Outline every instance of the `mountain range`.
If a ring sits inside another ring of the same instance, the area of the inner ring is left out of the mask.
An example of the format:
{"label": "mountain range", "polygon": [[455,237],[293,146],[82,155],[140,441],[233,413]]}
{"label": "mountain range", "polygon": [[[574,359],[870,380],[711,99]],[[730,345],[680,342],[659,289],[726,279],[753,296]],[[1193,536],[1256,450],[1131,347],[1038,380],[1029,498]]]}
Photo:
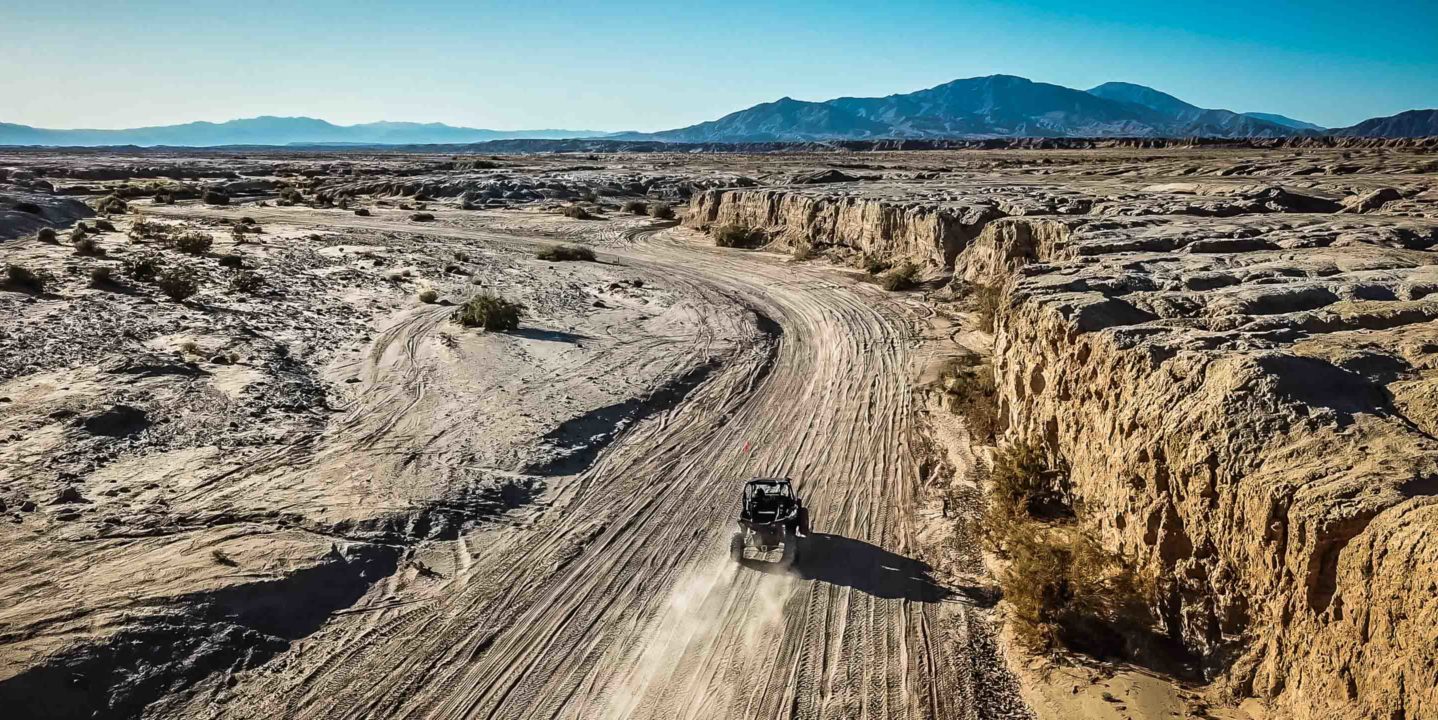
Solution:
{"label": "mountain range", "polygon": [[817,103],[786,98],[741,110],[712,121],[656,133],[627,133],[616,136],[622,139],[649,139],[673,142],[770,142],[893,138],[1078,137],[1189,137],[1258,138],[1302,135],[1391,133],[1391,137],[1438,135],[1438,126],[1429,118],[1416,117],[1396,122],[1370,120],[1353,127],[1333,130],[1277,114],[1201,108],[1155,89],[1130,83],[1109,82],[1085,91],[1006,75],[961,79],[916,92],[873,98],[844,97]]}
{"label": "mountain range", "polygon": [[180,146],[327,144],[353,144],[376,145],[470,143],[512,138],[555,139],[598,137],[608,133],[593,131],[551,130],[505,131],[459,127],[438,123],[380,122],[344,126],[313,118],[264,116],[217,123],[204,122],[126,129],[45,129],[0,122],[0,145],[107,146],[113,145]]}
{"label": "mountain range", "polygon": [[595,138],[697,143],[802,142],[835,140],[1046,137],[1262,138],[1314,135],[1397,137],[1438,136],[1438,110],[1415,110],[1384,118],[1374,118],[1347,128],[1330,129],[1278,114],[1202,108],[1152,88],[1125,82],[1108,82],[1084,91],[1008,75],[961,79],[915,92],[872,98],[842,97],[819,103],[785,97],[687,127],[651,133],[555,130],[501,131],[458,127],[437,123],[381,122],[344,126],[309,117],[266,117],[114,130],[59,130],[0,123],[0,145],[103,146],[107,145],[178,146],[267,145],[386,145],[465,144],[508,139],[572,139]]}

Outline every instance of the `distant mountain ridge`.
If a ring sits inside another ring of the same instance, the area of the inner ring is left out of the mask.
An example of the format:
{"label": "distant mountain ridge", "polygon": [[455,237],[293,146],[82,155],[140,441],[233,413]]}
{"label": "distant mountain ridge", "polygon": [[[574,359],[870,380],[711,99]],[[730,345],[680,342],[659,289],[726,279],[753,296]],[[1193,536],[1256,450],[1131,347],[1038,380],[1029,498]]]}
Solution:
{"label": "distant mountain ridge", "polygon": [[786,98],[735,112],[713,121],[657,133],[630,133],[616,136],[625,139],[654,139],[675,142],[765,142],[841,140],[887,138],[912,139],[983,137],[1189,137],[1262,138],[1309,134],[1317,127],[1287,118],[1200,108],[1160,91],[1129,83],[1109,83],[1084,91],[1008,75],[994,75],[957,80],[920,91],[877,98],[842,97],[822,102],[807,102]]}
{"label": "distant mountain ridge", "polygon": [[1335,131],[1336,135],[1360,137],[1403,138],[1438,136],[1438,109],[1427,109],[1405,111],[1392,116],[1369,119],[1355,125]]}
{"label": "distant mountain ridge", "polygon": [[104,146],[108,145],[187,146],[326,144],[424,144],[469,143],[512,138],[557,139],[600,137],[610,133],[578,130],[548,130],[502,131],[451,126],[442,123],[378,122],[344,126],[314,118],[262,116],[218,123],[204,122],[126,129],[46,129],[0,122],[0,145]]}

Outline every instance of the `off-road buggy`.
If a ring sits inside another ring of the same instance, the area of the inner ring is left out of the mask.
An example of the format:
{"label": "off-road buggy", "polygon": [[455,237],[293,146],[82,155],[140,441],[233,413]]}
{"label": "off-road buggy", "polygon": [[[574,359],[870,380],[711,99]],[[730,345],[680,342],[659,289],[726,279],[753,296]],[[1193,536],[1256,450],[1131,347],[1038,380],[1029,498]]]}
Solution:
{"label": "off-road buggy", "polygon": [[[738,521],[739,528],[731,539],[730,553],[733,560],[740,563],[749,558],[772,561],[771,555],[777,550],[781,552],[777,561],[785,566],[798,562],[801,540],[810,534],[808,512],[787,478],[756,478],[745,482]],[[748,551],[753,557],[746,557]]]}

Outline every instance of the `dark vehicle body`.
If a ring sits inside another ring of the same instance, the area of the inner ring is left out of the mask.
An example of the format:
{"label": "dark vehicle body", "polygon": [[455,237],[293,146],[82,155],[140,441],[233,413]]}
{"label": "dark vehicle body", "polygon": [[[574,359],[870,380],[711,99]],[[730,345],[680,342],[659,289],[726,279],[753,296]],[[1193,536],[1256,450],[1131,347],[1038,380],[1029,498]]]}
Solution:
{"label": "dark vehicle body", "polygon": [[745,552],[750,549],[757,555],[767,556],[777,550],[781,551],[779,562],[784,565],[792,565],[799,560],[800,540],[810,534],[808,511],[794,490],[792,482],[786,478],[756,478],[745,482],[738,521],[739,528],[731,539],[731,556],[737,563],[746,560]]}

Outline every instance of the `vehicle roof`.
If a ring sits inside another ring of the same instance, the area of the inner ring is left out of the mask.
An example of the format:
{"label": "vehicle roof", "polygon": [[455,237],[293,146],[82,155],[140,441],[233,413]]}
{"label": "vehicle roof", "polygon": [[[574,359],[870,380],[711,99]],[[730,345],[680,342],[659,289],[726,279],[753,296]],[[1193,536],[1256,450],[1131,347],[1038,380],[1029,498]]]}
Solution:
{"label": "vehicle roof", "polygon": [[791,480],[787,478],[754,478],[747,481],[745,485],[764,484],[791,484]]}

